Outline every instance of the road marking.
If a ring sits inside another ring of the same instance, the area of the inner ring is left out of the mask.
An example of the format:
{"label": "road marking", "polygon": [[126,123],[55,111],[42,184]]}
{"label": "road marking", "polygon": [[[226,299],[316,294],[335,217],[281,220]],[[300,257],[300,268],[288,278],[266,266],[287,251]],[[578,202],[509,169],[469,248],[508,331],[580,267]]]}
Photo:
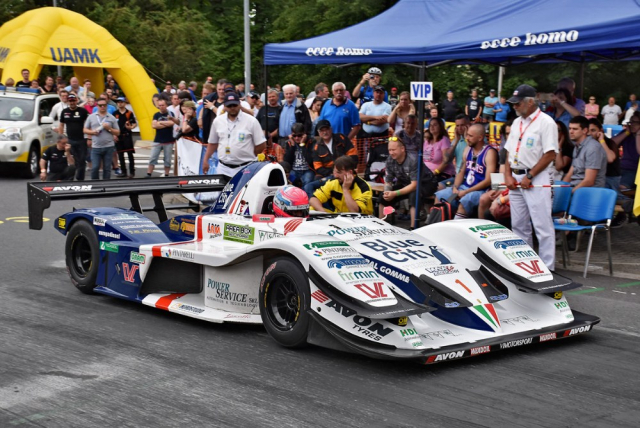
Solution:
{"label": "road marking", "polygon": [[623,294],[627,294],[627,292],[624,292],[616,290],[612,290],[613,292]]}
{"label": "road marking", "polygon": [[[25,216],[22,216],[18,217],[9,217],[4,220],[18,223],[28,223],[29,221],[29,217]],[[44,222],[49,221],[49,218],[43,218],[43,220]],[[0,221],[0,224],[4,223],[2,222],[4,221]]]}
{"label": "road marking", "polygon": [[604,327],[598,326],[597,329],[607,331],[605,332],[617,333],[633,337],[640,338],[640,334],[638,333],[621,330],[617,329]]}
{"label": "road marking", "polygon": [[589,289],[585,289],[572,291],[564,292],[567,294],[574,295],[579,294],[583,294],[596,292],[603,291],[606,289],[604,288],[593,288]]}
{"label": "road marking", "polygon": [[615,287],[623,287],[623,288],[627,287],[636,286],[640,286],[640,281],[636,282],[633,282],[621,284],[620,284]]}

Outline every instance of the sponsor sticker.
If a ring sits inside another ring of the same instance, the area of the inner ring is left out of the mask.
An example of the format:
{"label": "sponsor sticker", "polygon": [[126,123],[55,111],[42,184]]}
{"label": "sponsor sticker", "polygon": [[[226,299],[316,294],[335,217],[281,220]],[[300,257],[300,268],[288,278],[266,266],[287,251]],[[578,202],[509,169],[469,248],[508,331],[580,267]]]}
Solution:
{"label": "sponsor sticker", "polygon": [[194,255],[193,251],[186,250],[168,247],[164,253],[164,257],[169,258],[181,260],[194,260]]}
{"label": "sponsor sticker", "polygon": [[190,305],[182,303],[178,301],[174,301],[169,305],[169,309],[177,310],[199,314],[204,313],[205,309],[200,308]]}
{"label": "sponsor sticker", "polygon": [[303,244],[304,247],[309,250],[318,249],[322,249],[336,247],[347,247],[350,245],[346,242],[342,241],[324,241],[322,242],[317,242],[309,244]]}
{"label": "sponsor sticker", "polygon": [[255,228],[247,226],[228,223],[226,223],[224,227],[224,235],[223,239],[226,240],[248,244],[253,244],[254,240]]}
{"label": "sponsor sticker", "polygon": [[114,239],[118,239],[118,241],[121,237],[122,236],[118,233],[102,231],[102,230],[97,233],[101,236],[102,236]]}
{"label": "sponsor sticker", "polygon": [[271,232],[259,230],[258,233],[260,242],[261,242],[272,239],[277,238],[283,237],[284,235],[275,232]]}
{"label": "sponsor sticker", "polygon": [[222,236],[221,228],[219,224],[211,224],[207,225],[207,232],[209,236],[209,238],[215,238],[221,236]]}
{"label": "sponsor sticker", "polygon": [[146,255],[131,251],[130,256],[130,261],[131,263],[144,264],[146,263]]}
{"label": "sponsor sticker", "polygon": [[64,230],[66,229],[66,219],[62,217],[59,217],[58,220],[58,228]]}
{"label": "sponsor sticker", "polygon": [[393,241],[384,241],[380,238],[373,241],[361,242],[362,245],[370,249],[379,253],[387,259],[393,262],[403,262],[425,260],[438,261],[443,265],[449,265],[453,263],[444,252],[434,245],[428,246],[414,239],[405,239]]}
{"label": "sponsor sticker", "polygon": [[455,274],[459,273],[459,271],[455,266],[449,265],[439,265],[441,266],[429,267],[425,268],[425,271],[430,274],[434,276],[439,276],[444,275]]}
{"label": "sponsor sticker", "polygon": [[115,244],[109,243],[111,242],[100,241],[100,250],[117,253],[119,250],[119,246]]}
{"label": "sponsor sticker", "polygon": [[526,246],[528,245],[524,240],[520,239],[516,239],[512,240],[499,240],[494,242],[494,247],[497,249],[501,249],[505,250],[509,247]]}
{"label": "sponsor sticker", "polygon": [[357,266],[368,265],[369,261],[363,258],[340,258],[338,259],[334,259],[327,262],[327,266],[330,268],[334,268],[341,269],[346,266]]}
{"label": "sponsor sticker", "polygon": [[489,224],[485,225],[480,225],[468,228],[473,232],[484,232],[492,230],[501,229],[507,229],[503,226],[498,224]]}
{"label": "sponsor sticker", "polygon": [[169,228],[171,230],[177,232],[180,230],[180,225],[178,221],[174,218],[172,218],[170,219]]}
{"label": "sponsor sticker", "polygon": [[107,219],[102,218],[98,217],[94,217],[93,220],[93,225],[100,226],[105,226],[107,221]]}

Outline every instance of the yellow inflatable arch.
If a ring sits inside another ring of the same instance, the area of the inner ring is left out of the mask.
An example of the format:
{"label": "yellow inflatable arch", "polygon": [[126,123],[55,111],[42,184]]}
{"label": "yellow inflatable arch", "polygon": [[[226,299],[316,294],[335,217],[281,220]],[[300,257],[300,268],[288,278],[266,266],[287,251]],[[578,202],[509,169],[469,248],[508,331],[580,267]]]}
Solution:
{"label": "yellow inflatable arch", "polygon": [[141,139],[152,140],[154,135],[151,125],[153,115],[157,112],[152,102],[152,97],[157,91],[141,64],[137,62],[124,46],[113,37],[108,31],[81,15],[63,8],[45,7],[27,12],[0,27],[0,70],[2,83],[11,77],[17,82],[22,79],[21,70],[28,69],[31,76],[38,76],[43,65],[52,65],[73,66],[74,74],[81,80],[90,79],[92,83],[92,91],[98,94],[104,90],[103,68],[112,75],[127,96],[135,112],[140,127]]}

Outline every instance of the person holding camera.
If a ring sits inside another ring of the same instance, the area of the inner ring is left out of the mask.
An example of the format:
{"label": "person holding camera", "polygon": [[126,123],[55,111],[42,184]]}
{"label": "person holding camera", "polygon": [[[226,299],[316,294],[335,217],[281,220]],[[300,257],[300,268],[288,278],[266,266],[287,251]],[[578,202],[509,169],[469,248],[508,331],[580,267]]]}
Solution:
{"label": "person holding camera", "polygon": [[[363,76],[360,82],[356,86],[352,92],[352,98],[358,98],[359,102],[357,107],[361,107],[364,103],[373,101],[374,97],[374,88],[380,85],[382,71],[376,67],[371,67]],[[388,103],[388,95],[386,91],[384,93],[384,102]]]}
{"label": "person holding camera", "polygon": [[99,170],[102,161],[103,163],[103,179],[107,180],[111,177],[112,159],[115,148],[115,143],[114,136],[120,135],[120,131],[117,119],[107,111],[107,100],[101,98],[97,104],[98,111],[88,116],[84,126],[83,132],[91,137],[92,142],[91,159],[92,166],[91,171],[91,179],[99,179]]}

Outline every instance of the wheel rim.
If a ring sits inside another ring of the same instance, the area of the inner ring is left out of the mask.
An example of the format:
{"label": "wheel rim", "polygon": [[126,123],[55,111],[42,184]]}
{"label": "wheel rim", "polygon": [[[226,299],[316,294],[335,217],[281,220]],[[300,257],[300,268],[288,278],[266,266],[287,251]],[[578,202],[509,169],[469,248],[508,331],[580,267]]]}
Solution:
{"label": "wheel rim", "polygon": [[287,275],[279,275],[272,280],[267,290],[267,298],[266,304],[267,314],[273,326],[282,331],[287,331],[294,328],[300,313],[300,296],[293,280]]}
{"label": "wheel rim", "polygon": [[30,158],[30,165],[31,171],[33,175],[36,175],[38,171],[38,155],[35,151],[31,151]]}
{"label": "wheel rim", "polygon": [[92,253],[89,241],[85,235],[80,234],[73,240],[71,251],[71,266],[79,277],[83,278],[87,277],[91,269],[92,263]]}

